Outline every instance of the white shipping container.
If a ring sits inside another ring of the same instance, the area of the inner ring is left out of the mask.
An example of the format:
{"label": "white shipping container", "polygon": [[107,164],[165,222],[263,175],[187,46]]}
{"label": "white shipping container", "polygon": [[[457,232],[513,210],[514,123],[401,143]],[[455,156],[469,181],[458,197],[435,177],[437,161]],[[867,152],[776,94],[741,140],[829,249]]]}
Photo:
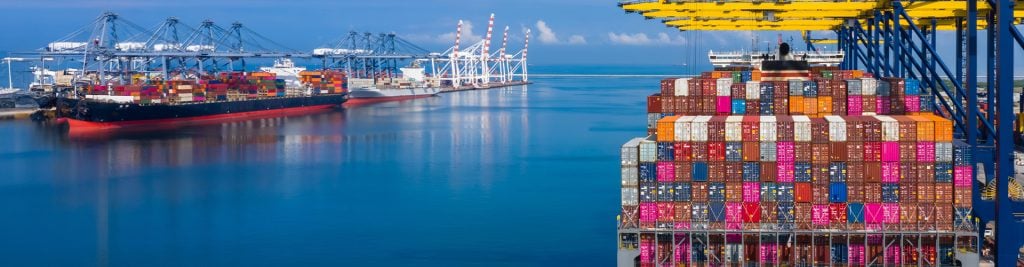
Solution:
{"label": "white shipping container", "polygon": [[691,126],[691,142],[706,142],[708,139],[708,123],[712,116],[699,116],[695,118]]}
{"label": "white shipping container", "polygon": [[656,162],[657,158],[657,143],[653,134],[640,142],[639,148],[640,162]]}
{"label": "white shipping container", "polygon": [[638,206],[639,202],[639,190],[635,186],[631,188],[622,188],[622,206]]}
{"label": "white shipping container", "polygon": [[876,95],[877,91],[877,80],[873,78],[862,78],[862,95],[868,96],[875,95]]}
{"label": "white shipping container", "polygon": [[843,142],[847,141],[847,127],[845,121],[842,117],[838,116],[825,116],[825,120],[829,123],[829,141],[834,142]]}
{"label": "white shipping container", "polygon": [[662,115],[661,113],[648,113],[647,120],[647,128],[649,129],[653,129],[657,128],[657,121],[664,117]]}
{"label": "white shipping container", "polygon": [[179,85],[175,88],[178,90],[193,90],[193,86],[191,85]]}
{"label": "white shipping container", "polygon": [[952,163],[953,159],[953,146],[951,142],[936,142],[935,145],[935,150],[936,162]]}
{"label": "white shipping container", "polygon": [[760,123],[759,128],[760,136],[759,140],[762,142],[773,142],[777,141],[777,124],[775,116],[760,116]]}
{"label": "white shipping container", "polygon": [[742,126],[743,116],[727,116],[725,124],[725,140],[729,142],[742,142]]}
{"label": "white shipping container", "polygon": [[862,115],[865,116],[875,116],[878,114],[874,112],[863,112]]}
{"label": "white shipping container", "polygon": [[733,79],[731,78],[721,78],[716,81],[717,96],[731,96],[731,87],[733,83]]}
{"label": "white shipping container", "polygon": [[759,142],[760,156],[760,161],[765,162],[775,162],[777,159],[777,144],[774,142]]}
{"label": "white shipping container", "polygon": [[635,138],[625,143],[621,148],[621,166],[637,166],[639,162],[639,146],[643,138]]}
{"label": "white shipping container", "polygon": [[899,141],[899,125],[898,121],[889,116],[879,115],[881,116],[874,116],[881,122],[882,130],[882,141],[892,142],[893,141]]}
{"label": "white shipping container", "polygon": [[793,116],[794,126],[794,141],[801,142],[808,142],[812,141],[812,133],[810,121],[809,117],[801,115],[797,116]]}
{"label": "white shipping container", "polygon": [[680,116],[676,121],[674,127],[674,135],[675,141],[682,142],[687,142],[691,141],[691,124],[695,117],[693,116]]}
{"label": "white shipping container", "polygon": [[634,166],[625,166],[621,168],[622,187],[631,187],[636,188],[638,185],[638,167]]}
{"label": "white shipping container", "polygon": [[675,80],[675,86],[674,90],[675,96],[689,96],[689,91],[688,82],[691,78],[680,78]]}
{"label": "white shipping container", "polygon": [[756,100],[760,99],[760,83],[756,81],[747,81],[745,87],[746,99],[749,100]]}

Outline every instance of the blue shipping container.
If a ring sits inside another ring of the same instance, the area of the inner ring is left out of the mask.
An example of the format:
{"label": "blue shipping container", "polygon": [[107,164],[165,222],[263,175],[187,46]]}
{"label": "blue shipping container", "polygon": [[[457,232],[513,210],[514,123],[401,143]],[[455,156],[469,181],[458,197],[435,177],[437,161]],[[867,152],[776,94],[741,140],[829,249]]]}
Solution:
{"label": "blue shipping container", "polygon": [[843,203],[847,201],[847,187],[845,182],[833,182],[830,186],[829,198],[831,203]]}
{"label": "blue shipping container", "polygon": [[920,83],[918,80],[914,79],[906,79],[904,84],[905,86],[905,94],[908,95],[919,95],[921,90],[920,89]]}
{"label": "blue shipping container", "polygon": [[760,184],[760,202],[776,202],[779,194],[777,184],[772,182],[765,182]]}
{"label": "blue shipping container", "polygon": [[692,180],[698,182],[706,182],[708,179],[708,166],[706,162],[694,162],[692,166]]}
{"label": "blue shipping container", "polygon": [[847,176],[847,164],[844,162],[831,162],[829,168],[829,174],[831,182],[846,182]]}
{"label": "blue shipping container", "polygon": [[973,157],[969,145],[965,142],[959,140],[953,141],[953,161],[956,166],[971,166],[974,164]]}
{"label": "blue shipping container", "polygon": [[760,164],[757,162],[744,162],[742,169],[742,177],[743,181],[748,182],[760,182]]}
{"label": "blue shipping container", "polygon": [[[645,163],[641,162],[638,167],[638,173],[640,182],[653,182],[657,181],[657,170],[656,163]],[[705,170],[706,173],[706,167]]]}
{"label": "blue shipping container", "polygon": [[954,174],[954,166],[950,163],[935,163],[935,182],[944,183],[949,183],[953,182]]}
{"label": "blue shipping container", "polygon": [[742,142],[727,142],[725,147],[726,157],[726,161],[735,162],[742,162]]}
{"label": "blue shipping container", "polygon": [[760,104],[759,109],[760,115],[774,115],[773,108],[774,110],[774,105],[770,97],[763,95],[762,94],[762,98],[760,101],[759,106]]}
{"label": "blue shipping container", "polygon": [[709,204],[710,208],[710,212],[709,216],[711,222],[725,222],[725,206],[723,202],[713,202]]}
{"label": "blue shipping container", "polygon": [[674,193],[674,201],[679,202],[686,202],[690,201],[691,197],[692,187],[690,183],[676,183]]}
{"label": "blue shipping container", "polygon": [[847,213],[848,223],[865,223],[864,217],[865,219],[864,207],[863,203],[848,203],[847,207],[848,211]]}
{"label": "blue shipping container", "polygon": [[777,216],[777,221],[780,223],[795,223],[794,203],[778,203],[777,208],[778,209]]}
{"label": "blue shipping container", "polygon": [[765,95],[774,95],[774,85],[771,83],[760,83],[760,94],[762,98],[763,99]]}
{"label": "blue shipping container", "polygon": [[641,183],[639,186],[640,202],[650,203],[651,202],[655,202],[657,199],[657,185],[652,183]]}
{"label": "blue shipping container", "polygon": [[721,202],[725,201],[725,184],[720,182],[712,182],[708,184],[708,197],[709,201],[716,202],[714,201]]}
{"label": "blue shipping container", "polygon": [[658,183],[657,190],[657,197],[658,201],[665,202],[669,202],[673,201],[674,193],[673,183]]}
{"label": "blue shipping container", "polygon": [[812,182],[812,164],[808,162],[795,162],[794,166],[795,172],[795,176],[794,178],[796,182]]}
{"label": "blue shipping container", "polygon": [[794,194],[795,187],[793,183],[777,183],[778,196],[777,201],[780,202],[789,202],[791,203],[795,201]]}
{"label": "blue shipping container", "polygon": [[876,91],[876,95],[881,96],[890,96],[891,94],[891,87],[889,82],[883,80],[879,80],[877,83]]}
{"label": "blue shipping container", "polygon": [[882,183],[882,201],[886,203],[899,203],[899,184],[895,183]]}
{"label": "blue shipping container", "polygon": [[818,86],[817,82],[811,81],[805,81],[803,85],[803,96],[808,97],[817,97],[819,93]]}
{"label": "blue shipping container", "polygon": [[657,142],[657,161],[674,161],[674,144],[671,142]]}
{"label": "blue shipping container", "polygon": [[732,100],[732,109],[731,107],[732,114],[737,115],[744,115],[746,112],[746,101],[742,99],[736,99]]}

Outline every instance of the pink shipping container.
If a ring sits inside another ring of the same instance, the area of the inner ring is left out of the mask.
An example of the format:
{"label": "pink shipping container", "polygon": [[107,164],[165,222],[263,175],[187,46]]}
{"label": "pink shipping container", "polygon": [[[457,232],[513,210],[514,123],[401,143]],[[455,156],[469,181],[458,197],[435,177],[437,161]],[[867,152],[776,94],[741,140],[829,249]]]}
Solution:
{"label": "pink shipping container", "polygon": [[640,203],[639,209],[640,217],[640,222],[653,223],[657,221],[658,214],[657,203]]}
{"label": "pink shipping container", "polygon": [[900,224],[900,205],[897,203],[883,203],[882,206],[883,219],[883,223],[888,224]]}
{"label": "pink shipping container", "polygon": [[794,152],[795,146],[794,142],[777,142],[777,147],[776,156],[778,162],[794,162],[795,158],[793,157],[795,156]]}
{"label": "pink shipping container", "polygon": [[954,185],[957,187],[966,188],[970,188],[973,184],[972,180],[973,178],[973,168],[970,166],[954,166]]}
{"label": "pink shipping container", "polygon": [[935,160],[935,142],[917,142],[917,156],[916,158],[918,162],[927,163],[933,163]]}
{"label": "pink shipping container", "polygon": [[688,222],[675,222],[674,227],[676,229],[680,229],[687,230],[691,229],[691,224]]}
{"label": "pink shipping container", "polygon": [[918,96],[904,96],[904,101],[907,113],[908,112],[920,112],[920,97]]}
{"label": "pink shipping container", "polygon": [[743,219],[742,203],[734,202],[726,202],[726,222],[731,223],[742,223]]}
{"label": "pink shipping container", "polygon": [[760,183],[756,182],[744,182],[743,189],[743,198],[744,202],[749,203],[756,203],[760,202]]}
{"label": "pink shipping container", "polygon": [[900,182],[900,162],[883,162],[881,165],[881,177],[882,182],[887,183],[896,183]]}
{"label": "pink shipping container", "polygon": [[728,96],[718,96],[717,99],[717,106],[716,110],[718,114],[730,114],[732,109],[731,104],[732,102],[730,97]]}
{"label": "pink shipping container", "polygon": [[795,163],[791,161],[787,162],[778,162],[776,167],[777,172],[776,181],[782,183],[790,183],[794,182],[795,178]]}
{"label": "pink shipping container", "polygon": [[881,203],[868,203],[864,205],[865,223],[872,224],[881,224],[884,220],[882,205]]}
{"label": "pink shipping container", "polygon": [[760,248],[759,258],[762,263],[778,263],[778,244],[762,244]]}
{"label": "pink shipping container", "polygon": [[830,217],[829,205],[825,204],[815,204],[812,208],[812,223],[815,225],[824,226],[828,226],[830,221]]}
{"label": "pink shipping container", "polygon": [[657,180],[660,182],[671,182],[675,181],[675,166],[673,162],[657,162]]}
{"label": "pink shipping container", "polygon": [[899,142],[882,142],[881,149],[881,156],[883,162],[900,162],[900,149]]}
{"label": "pink shipping container", "polygon": [[642,263],[653,263],[654,257],[654,244],[653,240],[644,240],[642,239],[640,243],[640,259]]}
{"label": "pink shipping container", "polygon": [[859,116],[863,115],[863,101],[862,96],[856,96],[850,95],[852,96],[848,96],[848,100],[847,115],[852,116]]}
{"label": "pink shipping container", "polygon": [[865,246],[862,244],[858,244],[850,243],[849,246],[848,259],[850,264],[857,266],[861,266],[865,265],[866,259],[865,250]]}
{"label": "pink shipping container", "polygon": [[[689,263],[691,258],[690,253],[691,251],[689,242],[683,242],[679,244],[678,243],[676,248],[674,254],[675,262],[680,263]],[[677,235],[677,239],[679,238]]]}

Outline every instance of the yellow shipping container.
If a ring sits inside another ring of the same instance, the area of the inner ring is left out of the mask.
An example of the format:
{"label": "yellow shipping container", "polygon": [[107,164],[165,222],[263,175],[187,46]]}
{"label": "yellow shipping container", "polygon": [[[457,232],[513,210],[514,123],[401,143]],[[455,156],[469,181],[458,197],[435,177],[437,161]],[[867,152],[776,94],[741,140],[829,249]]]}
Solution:
{"label": "yellow shipping container", "polygon": [[669,116],[658,120],[656,128],[657,141],[662,142],[670,142],[674,141],[675,121],[681,116]]}
{"label": "yellow shipping container", "polygon": [[818,97],[817,109],[817,113],[824,115],[830,114],[832,113],[833,105],[833,100],[831,96],[822,96]]}
{"label": "yellow shipping container", "polygon": [[908,117],[916,122],[917,128],[917,141],[922,142],[935,142],[935,122],[925,116],[913,115]]}
{"label": "yellow shipping container", "polygon": [[793,104],[789,105],[789,111],[791,115],[800,115],[804,114],[803,105],[804,101],[804,97],[802,96],[790,96],[789,99],[789,103],[801,103],[799,104]]}

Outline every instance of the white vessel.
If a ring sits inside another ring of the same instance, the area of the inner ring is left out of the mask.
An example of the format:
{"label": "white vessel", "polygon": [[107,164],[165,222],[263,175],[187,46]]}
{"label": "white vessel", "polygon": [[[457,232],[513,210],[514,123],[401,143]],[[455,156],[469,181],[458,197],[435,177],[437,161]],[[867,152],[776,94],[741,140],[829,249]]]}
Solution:
{"label": "white vessel", "polygon": [[426,76],[424,68],[414,63],[413,65],[400,69],[402,73],[400,78],[360,79],[349,79],[349,99],[345,104],[354,104],[402,100],[428,97],[437,95],[440,91],[440,86],[436,80]]}
{"label": "white vessel", "polygon": [[295,89],[303,87],[299,79],[299,73],[308,70],[304,67],[296,67],[293,61],[288,58],[281,58],[274,61],[273,67],[260,67],[261,71],[275,74],[278,79],[283,79],[285,82],[285,88]]}
{"label": "white vessel", "polygon": [[[768,52],[748,51],[738,52],[719,52],[709,51],[708,57],[713,66],[718,67],[733,67],[737,66],[746,67],[753,67],[760,70],[761,64],[764,60],[777,60],[777,52],[770,53]],[[793,51],[791,59],[798,60],[805,60],[811,65],[838,66],[842,61],[845,53],[841,51],[829,51],[825,52],[813,51]]]}

